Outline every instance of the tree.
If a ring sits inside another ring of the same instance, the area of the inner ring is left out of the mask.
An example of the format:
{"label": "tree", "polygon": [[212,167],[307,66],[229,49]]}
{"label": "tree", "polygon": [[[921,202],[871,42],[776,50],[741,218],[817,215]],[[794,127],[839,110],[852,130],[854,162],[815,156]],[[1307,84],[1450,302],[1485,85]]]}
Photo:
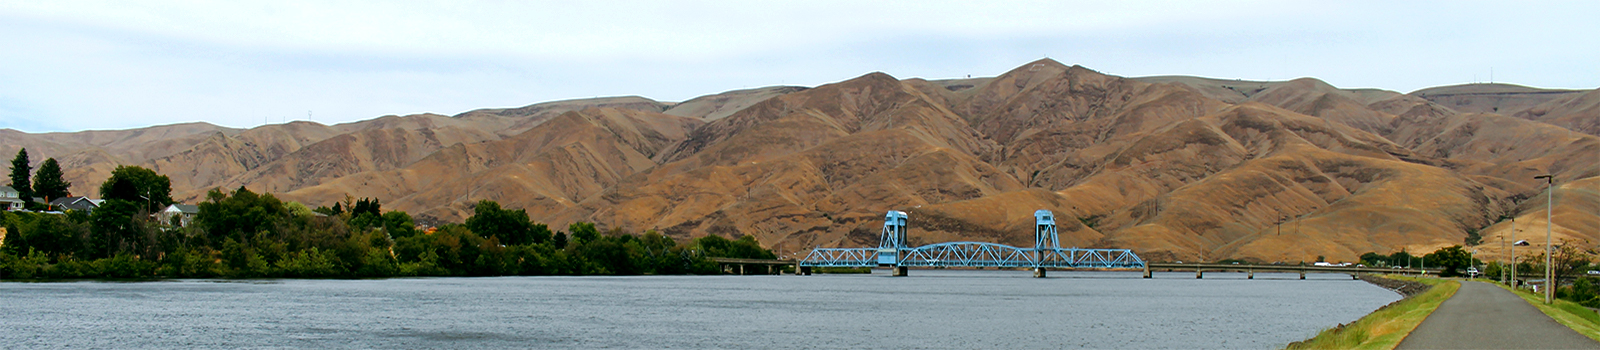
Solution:
{"label": "tree", "polygon": [[568,237],[566,233],[562,232],[558,232],[554,234],[552,240],[552,244],[554,248],[559,249],[563,249],[567,246],[568,242]]}
{"label": "tree", "polygon": [[401,211],[391,211],[382,215],[383,226],[392,238],[399,239],[412,236],[416,234],[415,223],[408,213]]}
{"label": "tree", "polygon": [[381,209],[381,205],[378,199],[372,198],[363,198],[355,203],[354,207],[350,210],[352,217],[360,216],[363,214],[370,214],[376,216],[380,215]]}
{"label": "tree", "polygon": [[1388,256],[1380,255],[1374,252],[1369,252],[1359,256],[1362,263],[1369,266],[1385,266],[1390,265],[1388,262],[1389,258]]}
{"label": "tree", "polygon": [[93,213],[91,220],[92,227],[96,236],[90,241],[99,249],[93,249],[94,252],[104,254],[102,257],[109,257],[123,252],[139,250],[141,241],[142,232],[140,219],[148,216],[139,215],[140,208],[144,204],[120,199],[104,201]]}
{"label": "tree", "polygon": [[715,235],[708,235],[695,240],[694,245],[698,247],[703,254],[708,257],[720,257],[754,259],[775,259],[776,255],[769,250],[761,248],[753,236],[745,235],[736,240],[731,240]]}
{"label": "tree", "polygon": [[363,198],[356,202],[350,213],[348,224],[352,229],[363,230],[378,227],[386,227],[381,211],[381,205],[377,199]]}
{"label": "tree", "polygon": [[87,229],[84,225],[70,220],[61,215],[39,215],[24,232],[17,232],[19,236],[26,232],[26,241],[30,248],[34,248],[52,255],[81,253],[90,254],[94,253],[82,251],[82,242]]}
{"label": "tree", "polygon": [[1389,263],[1393,266],[1405,266],[1410,267],[1412,258],[1415,258],[1406,251],[1401,249],[1401,251],[1394,253],[1389,256]]}
{"label": "tree", "polygon": [[172,203],[170,179],[151,170],[136,166],[118,166],[107,181],[100,186],[100,194],[103,200],[122,200],[142,204],[148,212],[155,212]]}
{"label": "tree", "polygon": [[35,196],[52,200],[70,196],[69,190],[71,183],[64,180],[62,172],[57,161],[53,158],[47,158],[40,166],[35,174],[32,182]]}
{"label": "tree", "polygon": [[[1559,286],[1568,281],[1573,280],[1574,276],[1588,268],[1591,261],[1590,256],[1600,254],[1596,249],[1584,249],[1578,246],[1583,245],[1588,245],[1586,240],[1582,245],[1567,240],[1563,240],[1553,247],[1552,263],[1554,267],[1552,271],[1555,277],[1555,285]],[[1545,272],[1545,261],[1544,252],[1540,251],[1538,255],[1528,255],[1518,267],[1518,274],[1531,273],[1541,275]]]}
{"label": "tree", "polygon": [[269,230],[277,223],[288,216],[288,210],[284,204],[271,194],[258,195],[241,186],[230,195],[226,194],[215,188],[207,193],[208,200],[198,205],[199,212],[195,219],[206,231],[215,243],[231,238],[244,243],[257,232]]}
{"label": "tree", "polygon": [[28,154],[25,148],[21,148],[13,160],[10,169],[10,186],[18,192],[20,198],[26,203],[31,203],[34,191],[30,183],[31,166]]}
{"label": "tree", "polygon": [[473,232],[485,238],[498,237],[500,242],[507,245],[522,245],[540,243],[550,239],[550,232],[546,225],[531,222],[525,210],[521,209],[517,210],[502,209],[498,203],[490,200],[482,200],[474,208],[474,215],[465,222],[466,227]]}
{"label": "tree", "polygon": [[594,224],[586,222],[576,222],[569,225],[568,229],[571,233],[571,240],[578,244],[583,244],[597,240],[600,236]]}
{"label": "tree", "polygon": [[1457,245],[1440,249],[1423,257],[1431,266],[1437,266],[1440,270],[1440,276],[1447,277],[1460,276],[1465,268],[1470,266],[1472,262],[1471,254],[1463,250],[1461,246]]}

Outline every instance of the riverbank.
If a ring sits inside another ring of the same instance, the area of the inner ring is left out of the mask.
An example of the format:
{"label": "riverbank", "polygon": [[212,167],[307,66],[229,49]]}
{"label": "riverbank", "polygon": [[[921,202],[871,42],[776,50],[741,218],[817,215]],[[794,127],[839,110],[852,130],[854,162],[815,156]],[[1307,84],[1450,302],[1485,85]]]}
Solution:
{"label": "riverbank", "polygon": [[1406,296],[1405,298],[1387,305],[1353,322],[1325,330],[1313,338],[1288,344],[1285,349],[1392,349],[1446,300],[1450,298],[1459,289],[1460,283],[1452,280],[1398,276],[1363,276],[1366,281]]}

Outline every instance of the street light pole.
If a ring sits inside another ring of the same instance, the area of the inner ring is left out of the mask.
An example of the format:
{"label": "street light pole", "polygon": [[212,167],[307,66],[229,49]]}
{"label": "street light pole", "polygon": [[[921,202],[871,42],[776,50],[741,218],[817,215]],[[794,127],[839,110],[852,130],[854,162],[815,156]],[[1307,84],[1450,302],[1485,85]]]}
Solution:
{"label": "street light pole", "polygon": [[[1508,254],[1508,260],[1511,267],[1510,272],[1510,276],[1508,281],[1513,288],[1517,288],[1516,279],[1517,278],[1516,271],[1516,265],[1514,252],[1515,248],[1515,244],[1512,244]],[[1516,214],[1514,211],[1513,214],[1511,228],[1511,241],[1515,242],[1515,235],[1516,231],[1515,218]]]}
{"label": "street light pole", "polygon": [[1546,174],[1534,177],[1537,179],[1547,180],[1547,237],[1545,257],[1546,257],[1546,274],[1545,285],[1546,293],[1545,303],[1548,304],[1552,303],[1554,287],[1552,259],[1551,230],[1552,223],[1553,195],[1553,175]]}

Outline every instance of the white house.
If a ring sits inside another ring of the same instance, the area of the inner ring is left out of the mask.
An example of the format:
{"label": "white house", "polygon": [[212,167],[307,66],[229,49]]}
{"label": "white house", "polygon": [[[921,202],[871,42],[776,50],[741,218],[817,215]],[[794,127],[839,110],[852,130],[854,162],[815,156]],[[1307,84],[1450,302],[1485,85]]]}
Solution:
{"label": "white house", "polygon": [[20,193],[12,187],[8,186],[0,186],[0,208],[10,211],[23,210],[25,202],[20,197]]}
{"label": "white house", "polygon": [[164,224],[172,222],[173,217],[179,217],[179,226],[186,227],[199,212],[198,206],[194,205],[178,204],[172,204],[158,214]]}

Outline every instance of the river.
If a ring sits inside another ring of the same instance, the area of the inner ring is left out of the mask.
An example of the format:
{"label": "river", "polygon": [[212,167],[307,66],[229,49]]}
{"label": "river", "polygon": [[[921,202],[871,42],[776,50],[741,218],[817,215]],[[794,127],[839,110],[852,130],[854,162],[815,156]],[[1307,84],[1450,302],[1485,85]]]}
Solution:
{"label": "river", "polygon": [[1240,274],[1209,273],[1200,281],[1190,273],[1157,273],[1154,279],[1142,279],[1139,272],[1051,272],[1050,278],[1034,279],[1028,271],[912,270],[910,277],[890,277],[882,269],[871,275],[421,278],[373,280],[184,280],[145,282],[0,283],[0,346],[19,349],[72,348],[730,348],[1278,348],[1338,324],[1349,322],[1399,298],[1397,294],[1339,274],[1311,274],[1303,281],[1295,274],[1258,273],[1253,281]]}

